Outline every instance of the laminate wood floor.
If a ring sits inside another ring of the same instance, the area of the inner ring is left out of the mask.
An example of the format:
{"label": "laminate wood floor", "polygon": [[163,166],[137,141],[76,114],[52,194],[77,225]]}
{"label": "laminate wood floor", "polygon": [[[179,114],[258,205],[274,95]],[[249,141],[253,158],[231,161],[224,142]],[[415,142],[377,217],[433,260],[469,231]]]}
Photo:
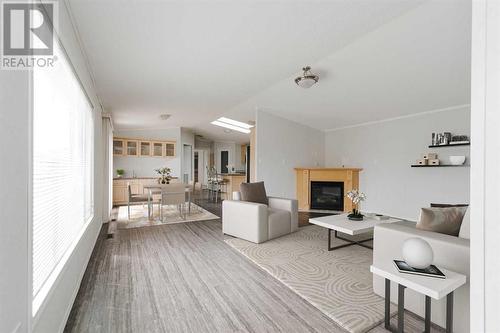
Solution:
{"label": "laminate wood floor", "polygon": [[[113,238],[106,238],[108,227],[104,226],[96,245],[65,328],[65,332],[309,332],[345,332],[328,317],[285,286],[224,243],[220,220],[197,222],[122,230],[117,231]],[[406,315],[406,332],[423,331],[423,322],[415,316]],[[220,209],[220,204],[211,207],[199,199],[197,202],[214,213]],[[378,326],[372,332],[384,332],[383,326]]]}

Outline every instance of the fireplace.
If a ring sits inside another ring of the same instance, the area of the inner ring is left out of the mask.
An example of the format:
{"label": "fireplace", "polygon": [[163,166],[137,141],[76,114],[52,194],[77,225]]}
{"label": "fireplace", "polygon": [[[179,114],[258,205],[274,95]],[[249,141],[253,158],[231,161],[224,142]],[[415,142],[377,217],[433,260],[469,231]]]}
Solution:
{"label": "fireplace", "polygon": [[322,181],[311,181],[310,186],[311,192],[310,208],[313,209],[331,210],[338,211],[344,211],[344,182]]}

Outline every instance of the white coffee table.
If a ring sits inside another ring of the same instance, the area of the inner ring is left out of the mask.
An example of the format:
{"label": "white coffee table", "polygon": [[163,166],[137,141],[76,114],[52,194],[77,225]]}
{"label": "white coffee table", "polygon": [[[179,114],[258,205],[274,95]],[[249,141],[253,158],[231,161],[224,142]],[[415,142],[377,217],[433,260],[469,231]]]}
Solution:
{"label": "white coffee table", "polygon": [[[435,278],[410,274],[400,273],[397,269],[392,259],[388,259],[382,264],[369,266],[372,273],[385,278],[385,328],[390,331],[395,332],[404,332],[404,290],[408,288],[425,295],[425,332],[430,332],[431,320],[431,297],[437,300],[447,297],[446,316],[446,332],[451,333],[453,330],[453,294],[455,290],[466,283],[466,276],[440,267],[438,268],[445,274],[446,279]],[[398,283],[398,327],[395,328],[390,325],[390,298],[391,281]]]}
{"label": "white coffee table", "polygon": [[[371,232],[376,225],[386,223],[392,223],[402,221],[399,219],[391,218],[384,220],[378,220],[367,216],[366,215],[362,221],[353,221],[348,219],[347,214],[342,214],[338,215],[333,215],[309,219],[309,223],[317,225],[328,229],[328,249],[329,251],[353,245],[358,245],[366,248],[373,249],[372,247],[363,243],[373,240],[373,238],[370,238],[359,241],[350,240],[339,236],[338,232],[353,236],[366,233]],[[334,237],[349,243],[332,247],[331,246],[331,231],[334,230]]]}

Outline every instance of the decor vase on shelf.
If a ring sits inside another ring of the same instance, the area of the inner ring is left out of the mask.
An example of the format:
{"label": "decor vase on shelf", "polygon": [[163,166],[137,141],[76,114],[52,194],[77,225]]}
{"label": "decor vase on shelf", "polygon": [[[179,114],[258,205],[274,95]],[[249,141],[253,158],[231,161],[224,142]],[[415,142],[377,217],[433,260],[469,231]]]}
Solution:
{"label": "decor vase on shelf", "polygon": [[354,189],[350,191],[345,195],[352,201],[353,205],[353,212],[348,215],[348,219],[356,221],[360,221],[363,220],[364,215],[359,212],[358,206],[360,202],[365,200],[366,198],[365,194],[362,192],[360,192],[356,189]]}
{"label": "decor vase on shelf", "polygon": [[167,167],[162,167],[164,168],[155,169],[155,172],[161,176],[158,179],[158,183],[161,184],[169,184],[170,182],[171,177],[170,172],[171,174],[171,169]]}

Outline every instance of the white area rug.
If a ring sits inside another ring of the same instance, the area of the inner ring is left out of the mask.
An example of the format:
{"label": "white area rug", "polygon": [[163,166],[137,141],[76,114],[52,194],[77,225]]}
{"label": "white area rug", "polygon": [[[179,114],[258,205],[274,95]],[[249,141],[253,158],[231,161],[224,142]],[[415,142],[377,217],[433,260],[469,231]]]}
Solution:
{"label": "white area rug", "polygon": [[154,204],[154,213],[152,218],[148,220],[148,214],[147,205],[134,205],[130,207],[131,212],[129,220],[127,210],[127,206],[120,206],[118,211],[117,222],[117,229],[125,229],[142,227],[159,225],[181,223],[218,219],[219,217],[209,212],[196,204],[192,203],[191,206],[191,213],[187,214],[187,206],[186,209],[186,218],[181,217],[176,206],[163,206],[163,221],[160,221],[158,205]]}
{"label": "white area rug", "polygon": [[[356,245],[332,251],[327,251],[327,230],[318,226],[307,226],[301,228],[295,233],[260,244],[256,244],[235,238],[225,239],[227,243],[294,291],[328,316],[340,326],[351,332],[364,332],[381,323],[384,318],[384,300],[373,292],[372,285],[372,275],[369,270],[372,260],[373,251]],[[332,237],[332,245],[338,245],[346,243]],[[394,306],[391,313],[397,313]]]}

